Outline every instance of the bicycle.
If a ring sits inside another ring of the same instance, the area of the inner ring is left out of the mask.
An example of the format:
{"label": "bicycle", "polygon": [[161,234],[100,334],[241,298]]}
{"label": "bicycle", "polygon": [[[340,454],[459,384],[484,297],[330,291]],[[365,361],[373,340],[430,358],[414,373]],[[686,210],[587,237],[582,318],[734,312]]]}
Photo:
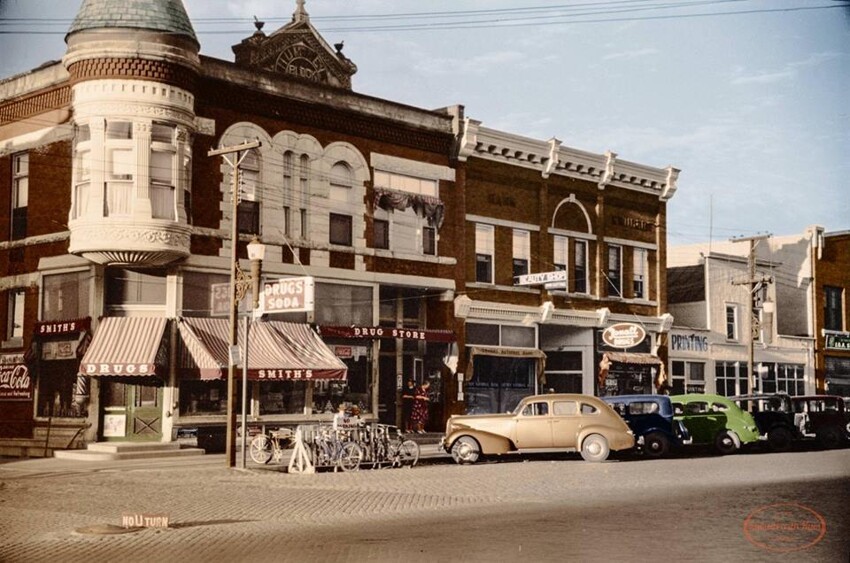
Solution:
{"label": "bicycle", "polygon": [[249,453],[251,458],[255,463],[262,464],[267,464],[272,460],[278,463],[282,461],[283,451],[290,446],[294,435],[290,429],[284,428],[268,432],[259,434],[252,439],[249,448]]}
{"label": "bicycle", "polygon": [[362,449],[356,442],[351,440],[347,432],[332,429],[320,428],[313,439],[313,462],[315,467],[331,467],[345,471],[357,471],[364,457],[364,453]]}
{"label": "bicycle", "polygon": [[408,466],[412,467],[416,465],[420,456],[420,447],[418,443],[409,439],[405,439],[403,435],[398,428],[395,428],[396,432],[396,436],[390,440],[387,447],[388,457],[392,467],[397,467]]}

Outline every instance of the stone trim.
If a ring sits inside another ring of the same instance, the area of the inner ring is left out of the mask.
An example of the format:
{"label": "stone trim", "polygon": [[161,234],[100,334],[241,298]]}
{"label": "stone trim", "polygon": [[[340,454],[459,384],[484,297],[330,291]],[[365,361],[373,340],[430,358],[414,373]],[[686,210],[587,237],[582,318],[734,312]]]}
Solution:
{"label": "stone trim", "polygon": [[71,78],[71,85],[87,80],[109,78],[136,78],[166,83],[194,92],[197,81],[197,73],[183,66],[162,61],[134,58],[100,58],[98,59],[88,59],[70,64],[68,68]]}
{"label": "stone trim", "polygon": [[9,102],[0,106],[0,125],[21,121],[34,115],[69,106],[71,102],[71,88],[66,85],[61,87],[35,93]]}

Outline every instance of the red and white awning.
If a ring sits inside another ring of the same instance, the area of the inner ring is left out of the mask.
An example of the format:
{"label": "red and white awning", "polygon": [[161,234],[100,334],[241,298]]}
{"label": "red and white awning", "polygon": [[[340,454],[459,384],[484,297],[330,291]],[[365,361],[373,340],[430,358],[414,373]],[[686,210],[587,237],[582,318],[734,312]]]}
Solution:
{"label": "red and white awning", "polygon": [[157,375],[164,376],[167,367],[165,352],[163,345],[163,337],[168,321],[165,317],[104,317],[100,322],[80,365],[79,374],[91,376],[112,376],[133,377]]}
{"label": "red and white awning", "polygon": [[[251,324],[249,329],[248,364],[248,378],[254,380],[344,380],[347,375],[347,367],[324,343],[318,335],[307,324],[276,321],[259,321]],[[182,339],[178,351],[178,364],[184,374],[196,375],[202,379],[219,379],[226,376],[228,367],[228,351],[230,344],[230,326],[228,319],[186,317],[181,319],[178,325]],[[244,342],[244,329],[241,323],[238,327],[238,343]]]}

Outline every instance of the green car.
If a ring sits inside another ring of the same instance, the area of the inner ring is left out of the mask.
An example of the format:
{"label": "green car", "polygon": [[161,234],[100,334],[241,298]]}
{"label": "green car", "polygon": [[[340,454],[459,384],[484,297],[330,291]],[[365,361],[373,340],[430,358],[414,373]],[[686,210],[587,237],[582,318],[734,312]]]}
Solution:
{"label": "green car", "polygon": [[759,441],[759,432],[755,421],[751,414],[743,410],[736,404],[723,396],[708,394],[687,394],[670,396],[674,410],[674,419],[682,422],[688,430],[693,440],[694,445],[712,445],[717,452],[724,455],[734,453],[744,444]]}

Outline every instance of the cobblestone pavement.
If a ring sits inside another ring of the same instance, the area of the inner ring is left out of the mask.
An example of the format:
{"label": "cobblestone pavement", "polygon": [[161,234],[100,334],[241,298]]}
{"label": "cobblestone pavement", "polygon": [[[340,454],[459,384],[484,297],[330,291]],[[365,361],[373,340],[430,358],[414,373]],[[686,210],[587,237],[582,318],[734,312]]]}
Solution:
{"label": "cobblestone pavement", "polygon": [[[584,463],[575,455],[460,466],[438,461],[412,468],[294,476],[269,469],[232,470],[225,467],[222,455],[191,459],[101,463],[37,460],[0,465],[0,562],[181,561],[354,561],[485,560],[422,534],[418,524],[425,521],[481,521],[507,510],[561,508],[603,510],[647,496],[663,502],[666,492],[687,488],[689,494],[710,498],[734,486],[738,490],[770,488],[780,500],[784,483],[836,481],[849,489],[850,449],[836,451],[610,462],[599,464]],[[120,525],[122,513],[167,514],[171,527],[116,534],[79,533],[87,528],[102,532]],[[844,539],[829,536],[830,542],[846,541],[840,549],[850,549],[846,503],[842,512],[825,503],[824,515],[833,534],[842,533]],[[496,540],[488,549],[516,551],[517,540],[504,540],[504,547]],[[403,535],[409,530],[409,542],[392,545],[391,529]],[[639,528],[639,521],[618,525]],[[730,524],[740,530],[740,517]]]}

